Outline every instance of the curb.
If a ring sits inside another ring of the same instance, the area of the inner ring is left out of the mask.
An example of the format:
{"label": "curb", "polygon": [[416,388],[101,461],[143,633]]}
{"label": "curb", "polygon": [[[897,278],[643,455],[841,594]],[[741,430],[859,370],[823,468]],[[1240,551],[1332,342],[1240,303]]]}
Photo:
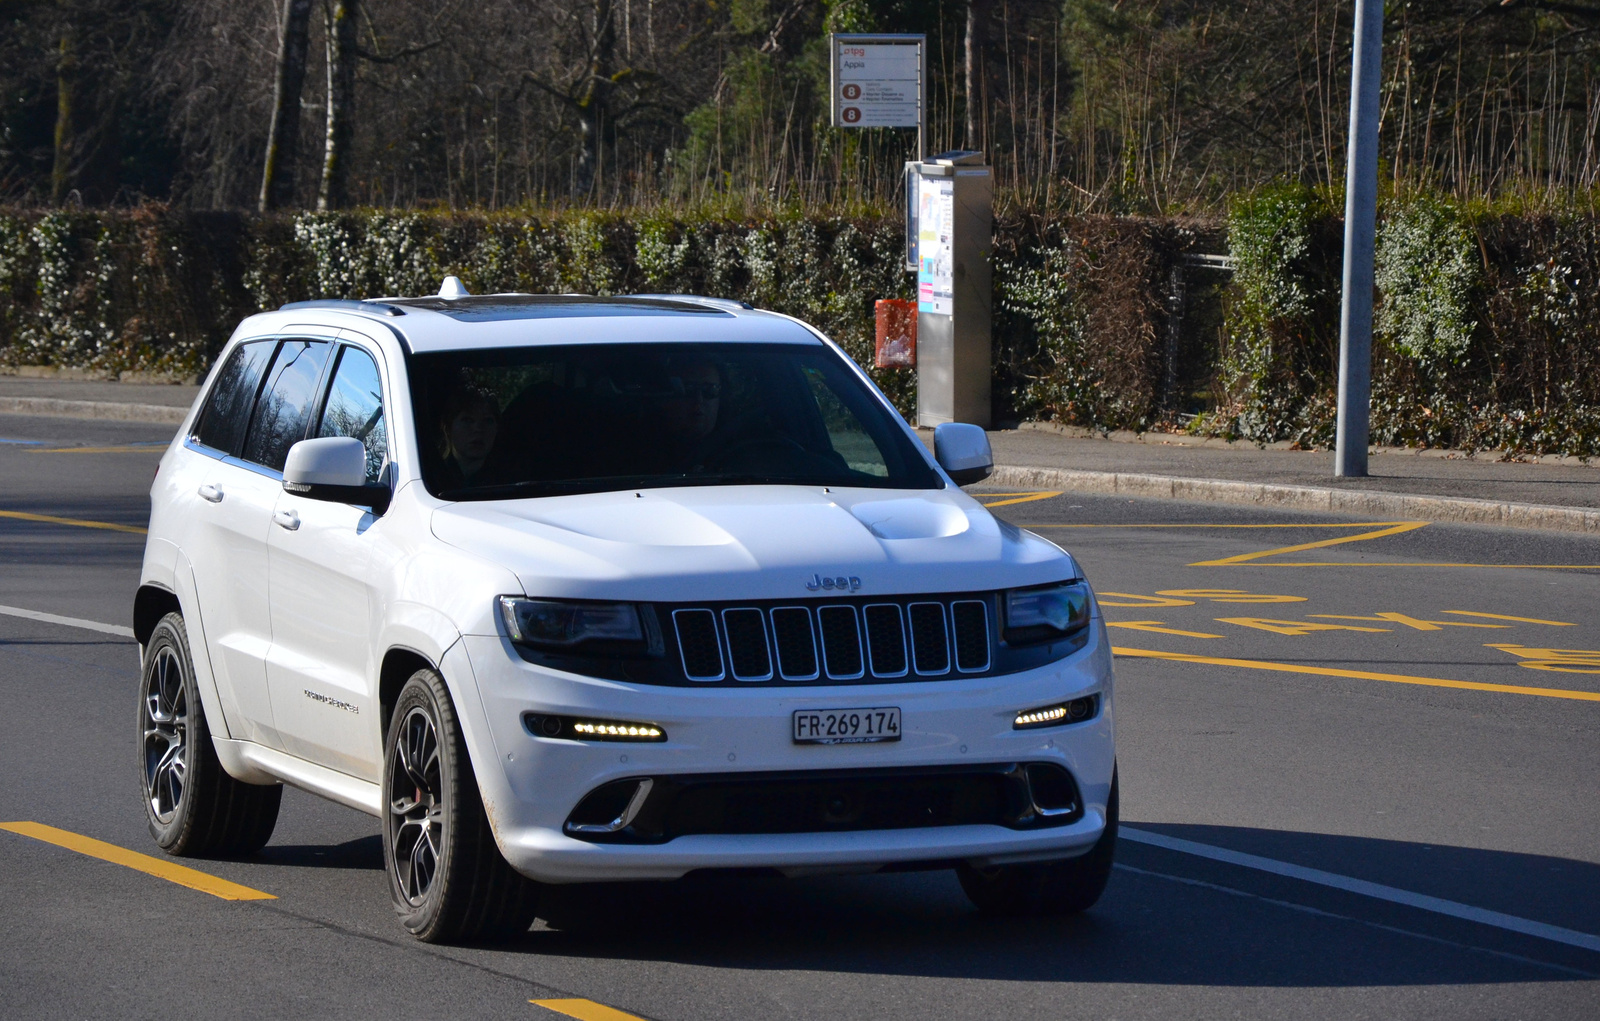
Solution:
{"label": "curb", "polygon": [[82,418],[179,425],[184,421],[190,408],[159,405],[22,397],[0,397],[0,414]]}
{"label": "curb", "polygon": [[1280,485],[1154,475],[1024,467],[998,465],[986,483],[1002,486],[1123,495],[1132,497],[1280,507],[1369,517],[1587,533],[1600,533],[1600,510],[1444,497],[1431,497],[1368,491]]}

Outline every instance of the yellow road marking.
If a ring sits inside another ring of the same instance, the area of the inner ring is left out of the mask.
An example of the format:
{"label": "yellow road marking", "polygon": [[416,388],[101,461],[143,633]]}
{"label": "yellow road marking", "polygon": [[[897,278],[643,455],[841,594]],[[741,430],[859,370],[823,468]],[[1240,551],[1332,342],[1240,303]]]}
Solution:
{"label": "yellow road marking", "polygon": [[1425,686],[1474,690],[1600,702],[1600,692],[1493,684],[1396,674],[1254,660],[1214,657],[1113,646],[1113,653],[1119,656],[1168,660],[1172,661],[1260,670],[1390,682]]}
{"label": "yellow road marking", "polygon": [[1366,522],[1362,523],[1252,523],[1248,524],[1232,523],[1131,523],[1127,524],[1107,523],[1085,524],[1031,524],[1024,526],[1030,528],[1092,528],[1115,529],[1183,529],[1188,528],[1235,529],[1345,528],[1377,527],[1391,525],[1395,522]]}
{"label": "yellow road marking", "polygon": [[1214,560],[1198,562],[1188,566],[1227,566],[1241,564],[1268,557],[1355,542],[1366,541],[1403,533],[1426,527],[1429,522],[1413,521],[1392,523],[1385,527],[1355,535],[1281,547]]}
{"label": "yellow road marking", "polygon": [[642,1021],[635,1016],[587,999],[572,998],[564,999],[528,1000],[528,1002],[581,1021]]}
{"label": "yellow road marking", "polygon": [[[1389,567],[1434,568],[1513,569],[1600,570],[1600,564],[1496,564],[1453,562],[1401,562],[1355,561],[1351,562],[1279,562],[1253,563],[1246,566],[1255,567]],[[1188,566],[1212,566],[1212,563],[1199,563]]]}
{"label": "yellow road marking", "polygon": [[1422,620],[1403,613],[1384,611],[1371,616],[1312,614],[1308,616],[1325,619],[1354,620],[1398,623],[1419,631],[1439,631],[1446,627],[1497,628],[1507,628],[1511,625],[1495,624],[1483,624],[1464,622]]}
{"label": "yellow road marking", "polygon": [[1220,635],[1176,629],[1165,626],[1162,621],[1143,621],[1111,622],[1107,621],[1105,625],[1109,628],[1125,628],[1133,630],[1205,639],[1219,639],[1225,637]]}
{"label": "yellow road marking", "polygon": [[1555,626],[1577,626],[1572,623],[1497,614],[1469,611],[1445,610],[1440,612],[1448,614],[1527,623],[1531,623]]}
{"label": "yellow road marking", "polygon": [[147,534],[147,529],[140,527],[113,523],[12,511],[0,511],[0,517],[20,520],[123,532],[142,535]]}
{"label": "yellow road marking", "polygon": [[134,852],[113,844],[35,822],[21,821],[0,823],[0,829],[49,843],[92,857],[140,871],[174,883],[227,900],[264,900],[277,898],[272,895],[162,859]]}
{"label": "yellow road marking", "polygon": [[1156,594],[1160,596],[1206,599],[1212,602],[1223,603],[1253,604],[1300,602],[1307,601],[1307,597],[1275,594],[1256,594],[1243,590],[1199,589],[1179,589],[1177,590],[1158,590]]}
{"label": "yellow road marking", "polygon": [[[1158,597],[1108,591],[1097,593],[1097,598],[1101,606],[1122,607],[1153,608],[1187,606],[1195,605],[1194,600]],[[1104,598],[1108,596],[1115,597],[1119,600],[1140,600],[1136,602],[1113,601]]]}
{"label": "yellow road marking", "polygon": [[1487,644],[1485,648],[1494,648],[1518,657],[1522,661],[1517,664],[1523,668],[1561,672],[1595,674],[1600,673],[1600,650],[1582,650],[1527,647],[1515,644]]}
{"label": "yellow road marking", "polygon": [[[1061,491],[1051,491],[1020,495],[1016,495],[1011,498],[984,503],[985,507],[992,508],[1042,500],[1061,495]],[[1004,496],[1010,494],[994,494]]]}
{"label": "yellow road marking", "polygon": [[1329,624],[1278,619],[1246,617],[1215,618],[1220,622],[1225,622],[1287,636],[1301,636],[1315,632],[1328,631],[1345,631],[1379,633],[1386,633],[1392,629]]}
{"label": "yellow road marking", "polygon": [[163,453],[167,447],[163,444],[159,446],[149,445],[124,445],[92,447],[42,448],[30,449],[29,453],[40,454],[77,453],[99,454],[104,453],[143,452]]}

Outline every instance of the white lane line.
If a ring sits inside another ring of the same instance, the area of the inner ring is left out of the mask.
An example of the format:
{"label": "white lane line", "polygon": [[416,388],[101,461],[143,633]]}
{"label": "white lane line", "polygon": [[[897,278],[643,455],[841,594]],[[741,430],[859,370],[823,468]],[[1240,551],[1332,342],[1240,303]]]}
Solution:
{"label": "white lane line", "polygon": [[1120,871],[1164,880],[1269,904],[1299,913],[1346,922],[1454,948],[1475,952],[1588,978],[1596,978],[1600,975],[1524,956],[1467,944],[1367,920],[1339,914],[1279,899],[1266,897],[1233,888],[1185,877],[1150,871],[1119,863],[1113,866]]}
{"label": "white lane line", "polygon": [[1600,952],[1600,937],[1578,931],[1372,882],[1130,827],[1120,827],[1119,838],[1303,881],[1593,951]]}
{"label": "white lane line", "polygon": [[59,615],[17,607],[0,605],[0,615],[6,615],[66,626],[80,628],[130,638],[134,637],[134,631],[129,627],[104,623],[80,618]]}

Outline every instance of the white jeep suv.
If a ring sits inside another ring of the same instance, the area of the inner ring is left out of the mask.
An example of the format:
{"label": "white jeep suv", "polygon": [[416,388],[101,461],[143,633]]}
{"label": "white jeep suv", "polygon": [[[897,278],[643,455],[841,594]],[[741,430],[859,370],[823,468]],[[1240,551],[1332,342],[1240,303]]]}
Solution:
{"label": "white jeep suv", "polygon": [[467,296],[452,279],[438,297],[296,303],[245,319],[222,352],[200,399],[160,462],[134,623],[142,649],[140,735],[146,812],[155,841],[173,855],[251,854],[270,839],[285,782],[379,817],[392,900],[406,928],[424,941],[483,939],[524,931],[536,916],[542,884],[675,878],[697,870],[832,871],[953,868],[979,908],[998,913],[1077,912],[1097,900],[1109,876],[1117,822],[1111,653],[1096,602],[1075,560],[1052,543],[998,520],[958,488],[992,470],[987,438],[972,425],[940,426],[933,456],[844,352],[804,322],[723,300],[680,296]]}

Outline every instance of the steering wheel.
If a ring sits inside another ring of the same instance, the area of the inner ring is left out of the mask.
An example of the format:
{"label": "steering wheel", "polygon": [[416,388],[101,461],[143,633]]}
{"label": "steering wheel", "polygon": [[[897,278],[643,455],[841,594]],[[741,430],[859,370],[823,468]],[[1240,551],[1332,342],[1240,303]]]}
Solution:
{"label": "steering wheel", "polygon": [[777,434],[769,434],[744,439],[730,444],[719,451],[709,461],[721,467],[726,467],[730,461],[737,462],[761,451],[769,451],[773,453],[808,458],[812,456],[801,444],[789,437]]}

